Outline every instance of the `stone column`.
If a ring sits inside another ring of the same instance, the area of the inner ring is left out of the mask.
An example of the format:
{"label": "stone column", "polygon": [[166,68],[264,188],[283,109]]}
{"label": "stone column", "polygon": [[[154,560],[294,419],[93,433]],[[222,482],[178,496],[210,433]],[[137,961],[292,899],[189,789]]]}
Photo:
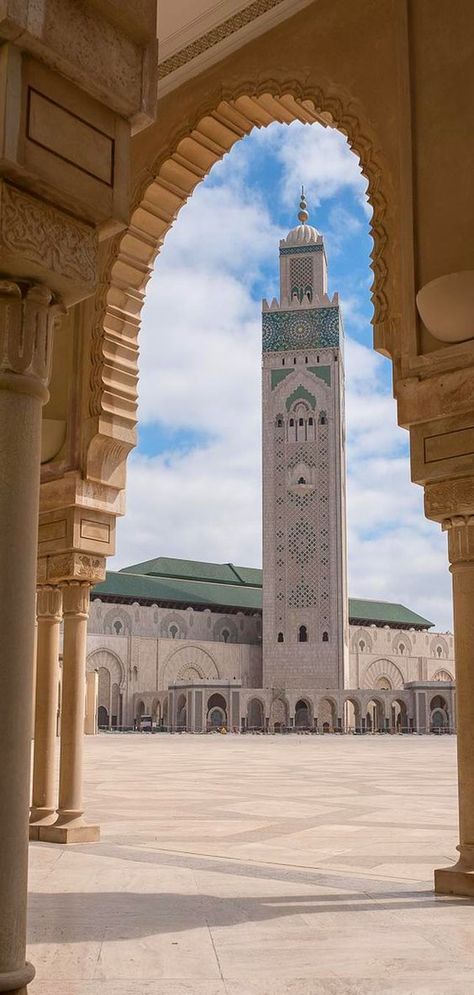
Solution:
{"label": "stone column", "polygon": [[1,573],[0,594],[0,796],[2,811],[0,825],[0,992],[23,993],[34,975],[34,968],[25,961],[26,937],[26,903],[34,640],[37,541],[42,405],[47,401],[53,337],[58,311],[48,287],[1,280],[0,287],[0,558]]}
{"label": "stone column", "polygon": [[99,826],[86,824],[83,815],[83,755],[86,679],[86,649],[90,583],[72,579],[62,585],[64,627],[60,763],[59,800],[56,823],[40,830],[40,840],[62,843],[97,841],[100,837]]}
{"label": "stone column", "polygon": [[33,781],[32,805],[30,815],[30,839],[39,839],[39,826],[51,824],[56,815],[55,761],[59,666],[59,635],[61,616],[61,591],[59,587],[49,585],[38,588],[37,599],[37,658]]}
{"label": "stone column", "polygon": [[445,521],[442,526],[448,532],[448,550],[453,583],[454,632],[457,698],[457,741],[459,809],[459,858],[456,865],[435,870],[435,889],[437,893],[474,896],[474,516],[458,516]]}
{"label": "stone column", "polygon": [[97,735],[98,731],[97,726],[98,681],[98,674],[96,670],[86,673],[86,694],[85,717],[84,731],[86,735]]}

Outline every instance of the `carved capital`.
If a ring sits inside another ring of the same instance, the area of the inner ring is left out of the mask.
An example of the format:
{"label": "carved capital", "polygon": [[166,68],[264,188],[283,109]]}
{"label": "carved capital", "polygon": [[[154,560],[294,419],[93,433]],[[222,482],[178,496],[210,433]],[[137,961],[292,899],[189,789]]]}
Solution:
{"label": "carved capital", "polygon": [[48,396],[47,391],[51,370],[54,330],[59,317],[63,310],[60,304],[54,302],[51,291],[43,285],[31,285],[2,280],[0,284],[0,388],[15,390],[38,395],[45,401]]}
{"label": "carved capital", "polygon": [[62,593],[60,588],[51,585],[47,585],[38,588],[37,593],[37,615],[38,619],[49,619],[53,621],[60,621],[62,614]]}
{"label": "carved capital", "polygon": [[69,581],[61,585],[63,598],[63,611],[64,617],[71,616],[87,618],[89,614],[89,604],[90,586],[89,582]]}
{"label": "carved capital", "polygon": [[445,520],[442,524],[443,531],[446,531],[448,536],[448,555],[451,566],[455,567],[468,562],[474,562],[474,516],[465,516],[459,515]]}

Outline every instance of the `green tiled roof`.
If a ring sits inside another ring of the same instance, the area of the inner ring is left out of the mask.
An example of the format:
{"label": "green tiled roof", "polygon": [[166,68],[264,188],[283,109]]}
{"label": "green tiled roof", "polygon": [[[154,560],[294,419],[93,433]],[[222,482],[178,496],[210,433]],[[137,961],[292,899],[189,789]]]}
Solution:
{"label": "green tiled roof", "polygon": [[384,624],[407,627],[424,628],[430,627],[434,624],[399,603],[382,602],[362,599],[349,599],[349,612],[351,621],[367,623]]}
{"label": "green tiled roof", "polygon": [[221,582],[213,582],[190,578],[171,578],[131,573],[127,571],[106,574],[106,580],[94,588],[94,596],[106,596],[110,601],[115,597],[122,600],[155,603],[165,602],[185,606],[210,607],[220,607],[238,610],[261,610],[262,592],[261,588],[245,584],[234,577],[234,585],[227,581]]}
{"label": "green tiled roof", "polygon": [[[262,611],[262,569],[242,567],[229,563],[218,564],[182,559],[160,557],[124,568],[117,572],[108,572],[105,581],[94,588],[93,596],[110,600],[139,601],[158,604],[163,602],[177,605],[216,608],[220,607],[236,611]],[[349,617],[352,624],[375,625],[388,625],[395,628],[406,628],[427,629],[434,624],[401,604],[359,599],[349,599]]]}

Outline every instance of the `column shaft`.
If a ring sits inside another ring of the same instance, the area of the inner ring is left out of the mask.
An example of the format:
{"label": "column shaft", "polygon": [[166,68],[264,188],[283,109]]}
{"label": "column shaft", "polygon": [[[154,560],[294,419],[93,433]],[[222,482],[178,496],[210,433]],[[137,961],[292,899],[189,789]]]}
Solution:
{"label": "column shaft", "polygon": [[56,813],[55,757],[59,667],[59,636],[61,613],[61,590],[57,587],[48,586],[39,589],[37,599],[38,628],[37,633],[37,664],[36,687],[33,782],[32,806],[30,816],[30,839],[39,839],[38,826],[52,823]]}
{"label": "column shaft", "polygon": [[45,287],[27,287],[4,281],[0,285],[0,649],[0,976],[0,991],[23,993],[34,974],[32,966],[25,962],[29,794],[30,774],[37,540],[41,444],[42,405],[48,398],[46,387],[49,372],[53,330],[51,294]]}
{"label": "column shaft", "polygon": [[470,861],[474,870],[474,679],[473,650],[474,644],[474,561],[452,565],[454,616],[456,679],[457,693],[457,741],[458,763],[460,843],[461,855],[466,847],[470,849]]}
{"label": "column shaft", "polygon": [[457,736],[459,815],[459,860],[455,865],[435,870],[435,890],[439,893],[474,896],[474,671],[473,655],[474,637],[474,518],[461,516],[443,525],[448,531],[448,544],[453,580],[454,634],[457,698]]}
{"label": "column shaft", "polygon": [[63,586],[63,604],[64,628],[60,759],[59,804],[55,823],[40,830],[40,840],[60,843],[94,841],[99,839],[99,827],[87,825],[83,817],[83,757],[86,678],[86,658],[87,626],[90,586],[88,582],[70,581]]}

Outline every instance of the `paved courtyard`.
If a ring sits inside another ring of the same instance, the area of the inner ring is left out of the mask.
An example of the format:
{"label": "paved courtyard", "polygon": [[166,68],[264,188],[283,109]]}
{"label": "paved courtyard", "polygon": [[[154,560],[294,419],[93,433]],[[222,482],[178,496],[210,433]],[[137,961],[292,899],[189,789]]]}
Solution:
{"label": "paved courtyard", "polygon": [[30,898],[29,955],[38,970],[30,995],[254,995],[472,995],[474,988],[474,902],[433,896],[432,869],[451,862],[455,853],[457,827],[454,737],[307,737],[108,735],[86,739],[86,791],[88,820],[101,823],[101,843],[66,847],[35,843],[30,848]]}

